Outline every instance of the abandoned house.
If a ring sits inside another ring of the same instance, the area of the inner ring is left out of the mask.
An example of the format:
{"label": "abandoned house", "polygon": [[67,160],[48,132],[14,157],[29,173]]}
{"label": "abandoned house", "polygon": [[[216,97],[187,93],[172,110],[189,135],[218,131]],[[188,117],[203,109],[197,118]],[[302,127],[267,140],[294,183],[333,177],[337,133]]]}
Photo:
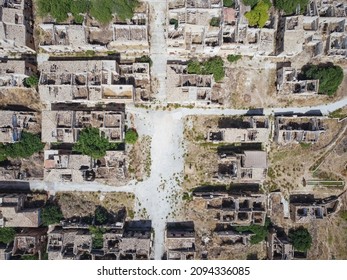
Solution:
{"label": "abandoned house", "polygon": [[128,221],[124,222],[125,216],[115,224],[109,224],[104,226],[103,241],[102,247],[98,248],[93,243],[93,238],[89,230],[89,226],[74,222],[74,219],[62,222],[62,226],[56,226],[53,230],[48,233],[48,243],[47,247],[48,257],[50,260],[61,259],[80,259],[88,256],[93,259],[111,260],[119,260],[123,259],[130,260],[141,260],[150,258],[153,239],[151,221],[146,220]]}
{"label": "abandoned house", "polygon": [[59,102],[74,101],[79,103],[84,101],[105,102],[118,102],[125,103],[134,101],[135,91],[148,90],[149,76],[149,68],[148,63],[138,63],[128,66],[126,65],[122,67],[114,60],[75,60],[71,61],[47,61],[41,64],[39,68],[41,72],[39,83],[39,87],[40,97],[43,102]]}
{"label": "abandoned house", "polygon": [[322,199],[317,199],[312,195],[291,195],[290,200],[290,215],[293,222],[298,223],[306,223],[310,222],[314,220],[320,220],[328,217],[336,212],[338,208],[339,204],[339,199],[335,196],[330,197]]}
{"label": "abandoned house", "polygon": [[222,181],[229,180],[241,182],[261,182],[265,180],[267,169],[267,154],[265,151],[251,150],[246,150],[239,153],[237,152],[220,153],[220,158],[218,164],[218,170],[216,175],[217,179]]}
{"label": "abandoned house", "polygon": [[317,1],[311,0],[305,15],[297,15],[281,18],[281,31],[283,35],[283,55],[292,56],[300,53],[304,50],[308,51],[312,57],[322,55],[342,57],[346,57],[347,53],[346,39],[347,33],[346,25],[347,27],[346,17],[347,3],[330,0],[321,0]]}
{"label": "abandoned house", "polygon": [[274,140],[279,144],[304,143],[314,143],[319,142],[320,134],[325,132],[324,119],[316,117],[298,117],[294,116],[292,117],[276,117],[275,122]]}
{"label": "abandoned house", "polygon": [[280,235],[278,233],[274,228],[271,232],[270,230],[267,237],[267,258],[270,260],[292,260],[294,257],[294,250],[293,245],[289,242],[287,237],[284,233]]}
{"label": "abandoned house", "polygon": [[1,59],[0,57],[0,89],[5,88],[19,87],[23,87],[24,85],[24,80],[30,73],[30,68],[25,64],[27,63],[23,60],[15,60]]}
{"label": "abandoned house", "polygon": [[27,10],[30,9],[29,5],[25,5],[24,0],[9,0],[5,1],[0,1],[0,48],[1,46],[0,54],[5,56],[6,55],[13,55],[13,53],[23,53],[21,54],[35,53],[33,49],[34,48],[33,44],[32,33],[33,35],[32,26],[29,24],[30,20],[30,12]]}
{"label": "abandoned house", "polygon": [[277,70],[277,78],[276,82],[277,86],[277,92],[284,95],[293,94],[302,96],[305,95],[305,96],[310,95],[317,94],[319,89],[319,80],[298,80],[298,74],[299,74],[297,70],[291,67],[282,67]]}
{"label": "abandoned house", "polygon": [[195,235],[194,222],[190,221],[186,221],[184,222],[168,222],[166,226],[165,240],[166,256],[166,260],[191,260],[195,259],[196,255],[195,250]]}
{"label": "abandoned house", "polygon": [[47,228],[37,228],[35,229],[23,229],[20,233],[16,234],[14,241],[13,249],[12,254],[14,256],[18,255],[22,256],[29,255],[34,255],[38,254],[40,260],[41,259],[41,255],[45,250],[46,246]]}
{"label": "abandoned house", "polygon": [[224,223],[232,225],[242,225],[247,226],[253,224],[264,225],[266,217],[266,196],[262,195],[250,195],[252,196],[240,197],[230,197],[222,199],[212,200],[207,203],[207,210],[215,212],[215,219],[220,223]]}
{"label": "abandoned house", "polygon": [[119,111],[101,111],[97,110],[93,111],[89,107],[88,110],[80,111],[42,111],[42,141],[49,143],[55,142],[68,143],[75,143],[78,139],[79,133],[83,128],[92,127],[98,128],[100,130],[100,134],[107,138],[111,142],[122,142],[124,137],[124,113]]}
{"label": "abandoned house", "polygon": [[167,83],[167,89],[169,93],[168,99],[170,103],[188,104],[187,105],[193,104],[197,106],[207,106],[219,105],[223,104],[223,99],[222,95],[218,90],[214,90],[215,81],[214,80],[213,75],[209,75],[187,74],[187,63],[182,61],[178,62],[168,62],[166,69],[167,69],[167,76],[169,77]]}
{"label": "abandoned house", "polygon": [[183,54],[196,53],[202,53],[217,52],[222,42],[222,28],[221,24],[222,20],[222,0],[211,0],[205,1],[201,0],[197,1],[191,0],[171,0],[168,1],[167,20],[167,38],[168,52],[179,52]]}
{"label": "abandoned house", "polygon": [[92,236],[88,229],[64,229],[60,227],[56,227],[48,233],[48,238],[47,251],[49,260],[54,260],[69,259],[71,260],[76,259],[80,259],[85,254],[90,254],[92,247]]}
{"label": "abandoned house", "polygon": [[254,236],[254,233],[249,231],[237,232],[239,231],[234,230],[232,226],[222,223],[224,224],[217,224],[216,228],[213,234],[215,239],[218,246],[227,248],[229,247],[233,247],[233,248],[237,246],[243,247],[244,246],[249,246],[251,241],[251,237]]}
{"label": "abandoned house", "polygon": [[6,111],[2,110],[0,113],[0,142],[7,143],[11,143],[19,141],[21,139],[21,135],[23,130],[29,131],[33,130],[34,131],[38,131],[39,125],[37,122],[37,113],[33,112],[10,111]]}
{"label": "abandoned house", "polygon": [[250,142],[254,142],[267,143],[269,138],[270,131],[269,122],[268,118],[264,117],[260,117],[250,116],[252,117],[244,116],[246,117],[230,118],[225,118],[220,120],[217,129],[210,129],[207,133],[207,140],[213,142],[217,142],[236,143],[243,142],[245,143]]}
{"label": "abandoned house", "polygon": [[85,19],[82,25],[68,23],[64,24],[52,23],[53,18],[49,17],[43,19],[43,23],[39,25],[40,42],[39,47],[46,52],[55,54],[64,53],[82,53],[90,51],[95,52],[105,52],[114,50],[121,53],[128,53],[133,51],[138,53],[145,54],[149,54],[149,45],[148,40],[149,36],[148,25],[148,15],[149,11],[147,2],[142,4],[136,9],[132,18],[123,21],[115,16],[109,25],[102,25],[93,18]]}
{"label": "abandoned house", "polygon": [[34,227],[35,228],[41,226],[41,208],[25,208],[24,204],[26,200],[26,194],[0,194],[0,227],[25,227],[30,228]]}

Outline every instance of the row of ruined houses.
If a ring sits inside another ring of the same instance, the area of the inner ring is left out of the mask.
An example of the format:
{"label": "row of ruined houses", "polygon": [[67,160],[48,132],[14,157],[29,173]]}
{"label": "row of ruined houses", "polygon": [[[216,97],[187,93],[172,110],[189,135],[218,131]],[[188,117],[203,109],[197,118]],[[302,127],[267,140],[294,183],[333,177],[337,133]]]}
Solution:
{"label": "row of ruined houses", "polygon": [[[98,238],[89,223],[78,217],[64,220],[58,225],[48,228],[42,227],[41,208],[34,208],[26,203],[28,195],[15,193],[1,193],[0,198],[0,226],[21,229],[16,235],[13,244],[0,244],[0,256],[4,259],[24,255],[34,255],[38,253],[40,258],[47,248],[48,259],[151,259],[152,255],[153,232],[150,221],[126,221],[126,215],[117,215],[117,220],[103,226]],[[192,194],[193,199],[203,202],[208,215],[211,215],[216,223],[216,229],[214,234],[220,241],[220,246],[249,246],[253,233],[246,231],[242,232],[236,231],[233,227],[254,225],[263,226],[267,224],[266,219],[272,215],[271,194],[267,195],[260,192],[259,185],[240,184],[225,188],[216,189],[204,186],[196,188]],[[303,195],[298,194],[289,196],[289,205],[282,203],[282,208],[289,207],[284,213],[288,212],[290,216],[284,217],[292,220],[295,225],[305,224],[326,219],[338,211],[340,204],[340,198],[335,196],[324,198],[316,198],[312,195]],[[175,222],[167,224],[165,235],[166,254],[162,258],[169,259],[196,259],[194,222]],[[293,249],[285,234],[276,230],[270,230],[267,238],[268,258],[274,258],[289,259],[293,258]]]}
{"label": "row of ruined houses", "polygon": [[269,11],[269,18],[264,27],[250,26],[245,16],[246,12],[250,11],[251,7],[246,5],[240,0],[235,0],[230,7],[225,7],[222,0],[197,1],[185,0],[168,0],[167,41],[169,53],[177,53],[185,55],[198,54],[215,54],[225,51],[233,51],[239,54],[247,55],[284,56],[294,56],[306,50],[312,57],[320,55],[346,57],[347,51],[346,44],[347,32],[346,25],[347,3],[343,1],[323,0],[311,0],[306,7],[299,7],[306,11],[301,15],[298,8],[294,15],[286,16],[279,15],[275,9]]}

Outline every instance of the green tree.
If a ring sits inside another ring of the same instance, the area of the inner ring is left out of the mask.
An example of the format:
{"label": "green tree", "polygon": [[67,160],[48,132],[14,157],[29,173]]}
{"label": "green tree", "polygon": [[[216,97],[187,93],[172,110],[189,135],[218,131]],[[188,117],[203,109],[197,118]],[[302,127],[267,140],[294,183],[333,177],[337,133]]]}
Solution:
{"label": "green tree", "polygon": [[251,244],[256,244],[262,242],[266,237],[268,233],[268,229],[270,224],[270,219],[266,218],[264,226],[256,225],[245,226],[241,226],[235,227],[235,230],[239,232],[251,232],[255,235],[251,236]]}
{"label": "green tree", "polygon": [[97,207],[95,211],[95,220],[96,224],[101,225],[105,224],[108,220],[108,216],[109,216],[108,212],[105,208],[101,207]]}
{"label": "green tree", "polygon": [[275,0],[274,2],[274,6],[279,10],[283,11],[287,15],[295,13],[298,7],[300,8],[300,12],[303,13],[305,10],[309,2],[309,0],[289,0],[291,1],[285,0]]}
{"label": "green tree", "polygon": [[33,87],[33,88],[37,86],[39,82],[39,79],[37,75],[32,75],[24,79],[24,85],[27,87]]}
{"label": "green tree", "polygon": [[17,158],[27,158],[34,154],[35,153],[40,151],[44,148],[44,144],[41,141],[40,137],[37,135],[27,132],[23,131],[21,135],[21,138],[19,142],[17,142],[10,144],[4,146],[5,153],[6,157]]}
{"label": "green tree", "polygon": [[304,66],[302,69],[302,74],[300,79],[319,79],[319,90],[318,92],[322,94],[326,94],[330,96],[334,95],[338,88],[342,82],[344,75],[343,70],[340,66],[336,66],[331,63],[326,64],[312,65],[312,64]]}
{"label": "green tree", "polygon": [[291,240],[294,248],[299,251],[306,252],[311,247],[312,243],[312,238],[310,234],[306,228],[301,227],[299,228],[290,230],[288,236]]}
{"label": "green tree", "polygon": [[259,26],[260,28],[264,27],[269,18],[269,16],[268,11],[272,4],[267,1],[261,1],[250,11],[245,13],[245,17],[246,17],[250,26]]}
{"label": "green tree", "polygon": [[85,128],[81,130],[79,135],[78,140],[73,146],[73,150],[92,157],[92,158],[97,159],[104,157],[106,155],[106,151],[110,148],[110,144],[109,140],[102,135],[100,135],[100,131],[98,128],[88,127],[90,128]]}
{"label": "green tree", "polygon": [[16,233],[14,229],[13,228],[9,228],[5,227],[7,228],[0,228],[0,243],[8,244],[9,243],[13,241]]}
{"label": "green tree", "polygon": [[136,130],[132,128],[130,128],[126,131],[125,136],[125,142],[128,144],[135,144],[138,138],[138,134]]}
{"label": "green tree", "polygon": [[44,226],[46,226],[59,223],[64,217],[59,206],[55,205],[46,205],[42,210],[41,215],[41,219]]}
{"label": "green tree", "polygon": [[103,247],[103,235],[106,231],[105,229],[101,227],[91,226],[90,225],[89,230],[92,235],[92,248],[95,249],[99,249]]}

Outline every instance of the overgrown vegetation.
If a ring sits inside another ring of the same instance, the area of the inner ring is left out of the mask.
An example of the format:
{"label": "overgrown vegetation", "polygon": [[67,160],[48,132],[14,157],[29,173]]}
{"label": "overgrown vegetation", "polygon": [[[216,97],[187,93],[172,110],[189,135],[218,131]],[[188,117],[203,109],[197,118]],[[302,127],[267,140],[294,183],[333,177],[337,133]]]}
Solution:
{"label": "overgrown vegetation", "polygon": [[223,6],[229,8],[235,8],[235,0],[224,0],[223,2]]}
{"label": "overgrown vegetation", "polygon": [[347,112],[343,112],[343,109],[341,108],[339,109],[338,109],[334,111],[329,113],[329,117],[331,118],[335,118],[342,119],[347,117]]}
{"label": "overgrown vegetation", "polygon": [[306,252],[311,247],[312,243],[312,239],[311,235],[306,228],[300,227],[299,228],[290,230],[288,235],[292,242],[294,249],[295,249],[302,252]]}
{"label": "overgrown vegetation", "polygon": [[313,64],[306,65],[302,68],[302,72],[299,79],[319,79],[319,88],[318,92],[321,94],[325,94],[331,96],[335,94],[338,88],[342,82],[344,75],[343,70],[340,66],[334,65],[332,63],[328,63],[324,64],[313,65]]}
{"label": "overgrown vegetation", "polygon": [[51,15],[58,22],[65,22],[68,18],[68,13],[72,14],[76,23],[82,23],[84,18],[82,15],[88,13],[98,21],[103,24],[109,23],[112,19],[114,12],[122,20],[132,18],[135,9],[139,4],[138,0],[38,0],[37,2],[39,15],[44,16]]}
{"label": "overgrown vegetation", "polygon": [[153,63],[150,57],[146,55],[141,56],[140,58],[136,58],[135,61],[139,63],[149,63],[150,68],[151,67]]}
{"label": "overgrown vegetation", "polygon": [[125,142],[128,144],[135,144],[138,138],[138,134],[135,129],[131,128],[130,128],[126,131],[125,136]]}
{"label": "overgrown vegetation", "polygon": [[41,215],[41,219],[43,223],[44,226],[46,226],[59,223],[64,217],[59,206],[55,205],[46,205],[42,210]]}
{"label": "overgrown vegetation", "polygon": [[29,87],[35,88],[38,84],[39,83],[39,79],[37,75],[32,75],[24,79],[24,86]]}
{"label": "overgrown vegetation", "polygon": [[73,146],[73,150],[92,157],[92,158],[97,159],[104,157],[106,155],[106,151],[112,148],[113,146],[106,137],[100,134],[100,130],[98,128],[88,127],[90,128],[85,128],[80,132],[78,140]]}
{"label": "overgrown vegetation", "polygon": [[2,243],[7,244],[13,241],[16,233],[14,229],[12,228],[0,228],[0,244]]}
{"label": "overgrown vegetation", "polygon": [[89,230],[92,235],[92,245],[93,249],[99,249],[103,247],[103,234],[104,234],[106,230],[103,228],[101,227],[91,226],[90,225]]}
{"label": "overgrown vegetation", "polygon": [[213,17],[210,21],[210,26],[217,27],[220,25],[220,18],[218,17]]}
{"label": "overgrown vegetation", "polygon": [[2,161],[8,158],[8,157],[13,158],[27,158],[34,154],[35,153],[40,151],[44,148],[44,144],[41,141],[40,137],[37,135],[27,132],[23,131],[21,135],[21,137],[20,141],[14,143],[6,144],[0,144],[0,161]]}
{"label": "overgrown vegetation", "polygon": [[237,61],[241,59],[242,57],[241,55],[237,55],[231,54],[227,56],[227,60],[232,63]]}
{"label": "overgrown vegetation", "polygon": [[251,232],[255,234],[256,235],[251,236],[250,242],[252,243],[250,244],[256,244],[262,242],[266,237],[268,233],[268,229],[271,222],[270,219],[266,218],[266,220],[264,226],[257,225],[243,226],[239,226],[234,228],[236,231],[241,232]]}
{"label": "overgrown vegetation", "polygon": [[271,6],[271,2],[269,0],[265,0],[259,2],[253,7],[251,11],[245,13],[245,17],[246,17],[250,26],[257,26],[261,28],[264,27],[269,18],[269,15],[268,10],[269,10]]}
{"label": "overgrown vegetation", "polygon": [[279,10],[283,11],[284,13],[288,15],[296,13],[297,8],[299,7],[300,9],[300,13],[303,13],[305,10],[309,2],[309,0],[289,0],[291,1],[285,0],[275,0],[274,2],[274,6]]}
{"label": "overgrown vegetation", "polygon": [[243,0],[241,1],[245,4],[244,5],[253,7],[260,1],[258,0]]}
{"label": "overgrown vegetation", "polygon": [[196,60],[190,60],[188,63],[188,67],[187,69],[189,74],[200,74],[205,75],[212,74],[216,82],[220,81],[224,78],[225,74],[224,69],[224,65],[223,61],[221,57],[216,56],[216,57],[211,58],[208,60],[201,62],[200,62]]}

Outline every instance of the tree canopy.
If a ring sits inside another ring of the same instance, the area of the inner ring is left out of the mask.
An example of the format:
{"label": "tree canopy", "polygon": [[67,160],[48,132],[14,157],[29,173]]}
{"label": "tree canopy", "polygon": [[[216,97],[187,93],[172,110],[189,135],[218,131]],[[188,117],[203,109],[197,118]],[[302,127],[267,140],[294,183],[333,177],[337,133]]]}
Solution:
{"label": "tree canopy", "polygon": [[112,19],[112,14],[116,13],[118,17],[122,20],[124,20],[132,17],[135,9],[139,4],[138,0],[38,0],[37,2],[39,14],[41,16],[45,16],[50,15],[59,22],[64,22],[68,17],[69,12],[73,15],[75,23],[82,23],[84,17],[80,14],[84,14],[88,13],[101,23],[109,23]]}
{"label": "tree canopy", "polygon": [[14,229],[12,228],[0,228],[0,243],[8,244],[9,243],[13,241],[16,233]]}
{"label": "tree canopy", "polygon": [[40,137],[37,135],[27,132],[23,131],[20,139],[18,142],[7,144],[6,145],[2,144],[0,146],[0,161],[4,161],[7,157],[14,158],[27,158],[34,154],[35,153],[40,151],[44,148],[44,144],[41,141]]}
{"label": "tree canopy", "polygon": [[235,55],[231,54],[227,56],[227,60],[232,63],[237,61],[241,59],[243,57],[240,55]]}
{"label": "tree canopy", "polygon": [[250,232],[254,233],[250,240],[251,244],[256,244],[262,242],[266,237],[268,233],[268,229],[271,221],[267,218],[265,221],[265,222],[264,226],[256,225],[245,226],[241,226],[235,227],[235,230],[239,232]]}
{"label": "tree canopy", "polygon": [[244,5],[253,7],[260,1],[258,0],[242,0],[242,1]]}
{"label": "tree canopy", "polygon": [[326,94],[330,96],[334,95],[338,88],[342,82],[344,76],[343,69],[339,66],[333,65],[331,62],[326,64],[322,64],[316,65],[311,64],[303,66],[300,79],[319,79],[319,90],[318,92],[322,94]]}
{"label": "tree canopy", "polygon": [[187,70],[189,74],[198,74],[205,75],[212,74],[216,82],[220,81],[224,78],[225,74],[224,69],[224,65],[223,61],[221,57],[216,56],[216,57],[211,58],[208,60],[201,62],[200,62],[196,60],[191,60],[188,62],[188,66]]}
{"label": "tree canopy", "polygon": [[112,146],[108,139],[102,135],[101,136],[100,131],[98,128],[88,127],[90,128],[85,128],[81,130],[79,135],[78,140],[73,146],[73,150],[92,157],[92,158],[97,159],[104,157],[106,155],[106,151],[110,149]]}
{"label": "tree canopy", "polygon": [[309,0],[289,0],[291,1],[285,0],[275,0],[274,2],[274,6],[279,10],[283,11],[287,15],[295,13],[298,7],[300,7],[300,13],[303,13],[305,10],[309,2]]}
{"label": "tree canopy", "polygon": [[63,215],[59,206],[55,205],[46,205],[42,210],[41,214],[41,218],[44,226],[45,225],[46,226],[59,223],[63,218]]}
{"label": "tree canopy", "polygon": [[264,27],[269,18],[269,14],[268,11],[272,4],[268,1],[260,1],[253,7],[251,11],[245,13],[245,17],[246,17],[250,26],[259,26],[260,28]]}
{"label": "tree canopy", "polygon": [[292,242],[294,248],[299,251],[306,252],[311,247],[312,243],[312,238],[310,234],[306,228],[301,227],[299,228],[290,230],[288,235]]}

